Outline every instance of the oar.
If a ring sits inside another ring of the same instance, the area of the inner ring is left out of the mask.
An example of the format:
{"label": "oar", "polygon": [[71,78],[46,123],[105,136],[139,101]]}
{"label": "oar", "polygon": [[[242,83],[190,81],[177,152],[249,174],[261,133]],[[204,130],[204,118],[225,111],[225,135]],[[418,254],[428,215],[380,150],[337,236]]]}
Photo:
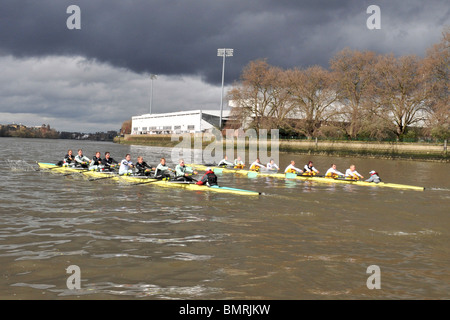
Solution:
{"label": "oar", "polygon": [[87,172],[88,170],[89,169],[84,169],[80,168],[80,169],[73,168],[74,170],[78,170],[77,171],[73,171],[69,173],[64,174],[63,176],[68,176],[76,174],[82,174],[83,172]]}
{"label": "oar", "polygon": [[298,176],[307,177],[313,177],[311,178],[315,177],[319,177],[323,178],[326,176],[324,175],[316,175],[302,174],[298,174]]}
{"label": "oar", "polygon": [[361,181],[363,180],[357,179],[350,179],[343,177],[336,177],[338,178],[334,178],[334,180],[346,181],[353,182]]}
{"label": "oar", "polygon": [[[196,182],[194,183],[198,182],[198,180],[193,178],[192,175],[194,174],[189,174],[191,181],[187,180],[188,181],[184,180],[186,181],[171,180],[170,182]],[[175,178],[177,178],[176,176]]]}
{"label": "oar", "polygon": [[183,181],[169,180],[171,181],[167,181],[167,183],[180,184],[195,184],[195,182],[193,181]]}
{"label": "oar", "polygon": [[285,173],[285,177],[289,179],[294,179],[300,176],[301,177],[322,177],[324,176],[312,175],[304,175],[300,173],[296,173],[288,172],[289,173]]}
{"label": "oar", "polygon": [[197,182],[198,182],[198,180],[191,177],[192,181]]}
{"label": "oar", "polygon": [[162,181],[162,179],[151,178],[147,178],[150,180],[148,181],[142,182],[131,184],[132,185],[137,185],[148,184],[160,181]]}
{"label": "oar", "polygon": [[89,178],[88,181],[94,181],[108,179],[116,177],[116,175],[115,174],[111,174],[111,175],[99,178]]}
{"label": "oar", "polygon": [[235,166],[233,165],[229,165],[223,164],[225,165],[220,165],[220,166],[216,164],[204,164],[204,166],[209,167],[217,167],[229,169],[237,169],[233,167]]}
{"label": "oar", "polygon": [[55,167],[49,168],[45,168],[45,170],[49,170],[58,169],[59,168],[60,169],[64,167],[56,166]]}

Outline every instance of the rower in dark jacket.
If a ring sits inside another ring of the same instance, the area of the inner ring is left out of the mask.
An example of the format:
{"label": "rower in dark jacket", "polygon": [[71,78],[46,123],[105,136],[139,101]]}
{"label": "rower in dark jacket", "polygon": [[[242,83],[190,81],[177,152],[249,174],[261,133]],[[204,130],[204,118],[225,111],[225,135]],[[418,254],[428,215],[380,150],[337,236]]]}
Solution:
{"label": "rower in dark jacket", "polygon": [[153,169],[154,172],[155,168],[153,168],[144,161],[142,156],[140,156],[137,158],[137,162],[135,166],[135,167],[137,170],[136,174],[142,176],[149,176],[151,173]]}
{"label": "rower in dark jacket", "polygon": [[70,149],[69,149],[67,154],[65,155],[63,160],[58,162],[57,165],[60,166],[70,166],[75,164],[75,156],[73,155],[73,151]]}
{"label": "rower in dark jacket", "polygon": [[102,158],[102,164],[104,165],[104,169],[108,171],[113,171],[116,165],[119,163],[110,156],[110,152],[105,152],[105,156],[103,160]]}
{"label": "rower in dark jacket", "polygon": [[92,159],[91,166],[98,166],[102,164],[102,161],[100,152],[97,151],[93,157]]}
{"label": "rower in dark jacket", "polygon": [[89,167],[89,170],[96,170],[94,171],[100,170],[103,168],[101,156],[101,154],[98,150],[93,157]]}
{"label": "rower in dark jacket", "polygon": [[73,152],[70,148],[64,158],[64,163],[65,163],[69,164],[74,163],[75,159],[75,155],[74,157]]}
{"label": "rower in dark jacket", "polygon": [[205,174],[203,176],[197,183],[197,185],[203,185],[212,186],[217,185],[217,177],[211,168],[207,168],[207,170]]}

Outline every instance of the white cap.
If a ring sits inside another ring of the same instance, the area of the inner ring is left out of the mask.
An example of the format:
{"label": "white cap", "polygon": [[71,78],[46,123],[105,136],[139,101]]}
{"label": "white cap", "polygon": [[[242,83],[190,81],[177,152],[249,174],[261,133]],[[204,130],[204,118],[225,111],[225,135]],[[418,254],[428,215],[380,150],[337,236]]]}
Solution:
{"label": "white cap", "polygon": [[205,170],[207,171],[211,171],[211,168],[209,167]]}
{"label": "white cap", "polygon": [[368,173],[370,174],[375,174],[377,172],[373,170]]}

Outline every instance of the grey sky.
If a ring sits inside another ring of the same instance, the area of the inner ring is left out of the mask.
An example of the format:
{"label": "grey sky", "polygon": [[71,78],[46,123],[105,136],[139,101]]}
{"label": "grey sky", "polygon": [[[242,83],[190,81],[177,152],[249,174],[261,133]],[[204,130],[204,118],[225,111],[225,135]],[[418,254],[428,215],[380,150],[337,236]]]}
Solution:
{"label": "grey sky", "polygon": [[[352,0],[303,1],[299,0],[130,0],[0,0],[0,123],[16,121],[34,126],[45,120],[58,130],[99,131],[119,128],[123,120],[148,111],[150,86],[149,73],[160,75],[154,82],[154,112],[161,112],[192,109],[219,109],[222,60],[217,55],[217,48],[229,47],[234,49],[234,56],[226,60],[226,85],[238,80],[243,67],[254,59],[267,58],[269,63],[286,68],[318,64],[327,67],[330,58],[345,47],[386,53],[423,55],[428,47],[439,41],[444,26],[450,24],[450,7],[447,0],[360,1]],[[67,30],[67,7],[74,4],[81,8],[81,30]],[[381,8],[381,30],[367,30],[367,7],[374,4]]]}

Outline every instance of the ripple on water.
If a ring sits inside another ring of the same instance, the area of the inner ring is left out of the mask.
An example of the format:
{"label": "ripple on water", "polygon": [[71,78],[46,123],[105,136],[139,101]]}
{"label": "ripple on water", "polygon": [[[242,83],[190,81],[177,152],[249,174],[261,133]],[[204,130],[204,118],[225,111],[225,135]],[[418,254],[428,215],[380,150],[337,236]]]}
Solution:
{"label": "ripple on water", "polygon": [[222,289],[200,284],[191,286],[162,286],[154,284],[140,283],[126,283],[104,282],[85,283],[82,279],[81,288],[76,290],[64,289],[58,288],[54,285],[35,283],[25,283],[21,282],[11,284],[12,287],[17,287],[30,288],[40,290],[45,290],[56,294],[60,297],[86,296],[93,295],[97,296],[110,295],[123,297],[140,298],[144,298],[148,297],[162,299],[181,299],[185,297],[190,297],[194,299],[207,298],[219,294]]}

